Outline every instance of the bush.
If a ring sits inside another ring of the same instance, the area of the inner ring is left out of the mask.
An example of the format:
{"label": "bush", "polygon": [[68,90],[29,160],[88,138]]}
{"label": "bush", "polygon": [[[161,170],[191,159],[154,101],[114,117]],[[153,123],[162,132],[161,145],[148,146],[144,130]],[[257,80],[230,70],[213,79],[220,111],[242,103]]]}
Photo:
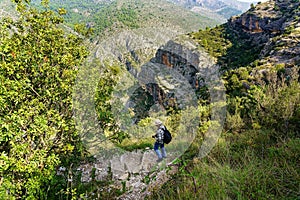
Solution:
{"label": "bush", "polygon": [[[4,199],[46,199],[49,190],[54,193],[63,188],[56,188],[56,185],[51,185],[56,173],[56,167],[60,164],[67,165],[79,158],[83,150],[72,116],[72,87],[75,81],[77,69],[87,55],[87,49],[82,45],[83,40],[76,35],[65,32],[59,25],[63,21],[61,17],[45,7],[43,11],[34,10],[21,1],[16,1],[20,17],[14,21],[10,19],[5,19],[0,22],[0,50],[2,55],[0,62],[0,78],[1,82],[0,89],[0,148],[1,152],[0,171],[1,180],[0,189],[0,196]],[[46,0],[41,2],[45,4]]]}

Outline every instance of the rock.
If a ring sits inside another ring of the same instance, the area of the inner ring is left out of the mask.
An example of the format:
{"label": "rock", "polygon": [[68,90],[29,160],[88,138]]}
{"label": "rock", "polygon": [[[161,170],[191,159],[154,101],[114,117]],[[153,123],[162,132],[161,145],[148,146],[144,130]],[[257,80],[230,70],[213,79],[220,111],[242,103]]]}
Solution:
{"label": "rock", "polygon": [[141,168],[141,164],[143,155],[141,152],[130,152],[121,156],[120,161],[124,164],[127,171],[134,174],[139,172]]}
{"label": "rock", "polygon": [[128,179],[129,175],[129,174],[127,171],[125,174],[121,175],[118,179],[118,180],[122,180],[123,181]]}
{"label": "rock", "polygon": [[[278,63],[282,63],[286,62],[291,63],[296,63],[300,60],[294,57],[300,53],[299,48],[295,48],[299,42],[290,36],[286,35],[279,40],[275,36],[282,35],[286,32],[287,27],[296,27],[300,23],[295,23],[294,18],[299,17],[300,11],[297,10],[300,5],[298,1],[289,0],[282,2],[275,0],[271,0],[264,3],[257,4],[255,8],[248,11],[239,16],[236,16],[229,19],[227,24],[231,31],[236,33],[240,36],[246,38],[249,45],[258,48],[262,48],[260,55],[260,57],[265,57],[269,56],[272,57],[270,61]],[[278,49],[278,44],[283,47],[281,52],[273,49],[277,48]],[[290,44],[295,42],[295,44],[293,45]],[[285,13],[291,13],[289,14],[283,14]]]}
{"label": "rock", "polygon": [[114,157],[110,162],[111,169],[113,176],[113,178],[117,179],[121,176],[123,175],[126,170],[125,165],[126,164],[121,162],[120,157]]}
{"label": "rock", "polygon": [[144,152],[141,165],[142,167],[142,169],[141,170],[145,172],[150,172],[154,165],[155,165],[155,161],[157,158],[157,156],[156,156],[154,151],[147,151],[145,152]]}

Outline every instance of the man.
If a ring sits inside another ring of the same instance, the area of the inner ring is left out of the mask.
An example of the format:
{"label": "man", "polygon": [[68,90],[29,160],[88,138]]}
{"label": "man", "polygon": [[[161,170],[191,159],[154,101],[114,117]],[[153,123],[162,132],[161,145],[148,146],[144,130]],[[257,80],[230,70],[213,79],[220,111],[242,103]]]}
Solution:
{"label": "man", "polygon": [[[164,140],[163,142],[164,136],[164,130],[165,128],[161,121],[157,119],[154,123],[157,128],[156,134],[153,136],[152,137],[156,139],[155,143],[154,144],[154,150],[156,153],[158,157],[157,163],[158,162],[160,162],[164,159],[162,158],[166,158],[166,151],[164,145]],[[160,147],[160,151],[159,149]]]}

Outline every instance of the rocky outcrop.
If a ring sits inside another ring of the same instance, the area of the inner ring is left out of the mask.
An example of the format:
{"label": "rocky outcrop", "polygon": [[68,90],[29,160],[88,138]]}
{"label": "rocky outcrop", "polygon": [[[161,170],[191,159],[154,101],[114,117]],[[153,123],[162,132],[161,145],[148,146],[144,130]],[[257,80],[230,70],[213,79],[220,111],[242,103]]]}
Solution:
{"label": "rocky outcrop", "polygon": [[258,4],[247,12],[239,16],[230,18],[227,24],[231,32],[235,32],[243,40],[248,40],[250,46],[262,48],[259,55],[262,63],[284,64],[287,68],[295,65],[299,65],[300,57],[300,24],[299,20],[300,12],[299,10],[300,2],[292,0],[271,0],[267,2]]}
{"label": "rocky outcrop", "polygon": [[[156,161],[157,157],[154,151],[149,149],[139,150],[131,152],[126,152],[122,154],[113,156],[112,158],[106,158],[102,156],[96,156],[95,161],[81,164],[75,171],[72,168],[68,169],[62,166],[57,169],[57,175],[65,178],[70,183],[77,182],[77,177],[81,177],[79,181],[83,184],[88,184],[94,182],[106,182],[111,184],[109,185],[93,189],[95,193],[87,193],[86,198],[93,198],[101,193],[105,189],[109,190],[116,189],[123,192],[124,194],[115,199],[125,200],[126,199],[144,199],[147,195],[151,194],[152,190],[158,187],[169,179],[170,175],[177,173],[177,166],[170,162],[176,157],[168,153],[168,157],[158,164]],[[97,199],[100,199],[99,195]]]}
{"label": "rocky outcrop", "polygon": [[159,105],[166,110],[171,107],[174,109],[181,109],[187,106],[191,106],[192,103],[198,101],[195,99],[200,98],[199,92],[205,85],[204,79],[200,72],[201,71],[200,66],[207,66],[212,65],[211,61],[203,59],[201,60],[199,52],[193,52],[184,48],[182,45],[171,40],[164,45],[160,47],[153,58],[147,63],[141,66],[139,73],[134,75],[140,82],[140,87],[136,89],[134,93],[131,94],[130,102],[129,103],[135,112],[135,122],[138,122],[142,118],[146,117],[147,113],[151,106],[155,105]]}
{"label": "rocky outcrop", "polygon": [[196,75],[199,71],[198,67],[199,63],[199,56],[196,54],[191,54],[187,61],[187,59],[182,57],[181,53],[178,51],[181,51],[181,46],[171,41],[170,40],[164,48],[162,48],[158,49],[155,58],[151,60],[153,62],[162,64],[173,69],[177,71],[186,78],[191,85],[193,89],[197,89],[202,86],[204,86],[205,85],[199,82],[203,81]]}
{"label": "rocky outcrop", "polygon": [[[227,23],[232,30],[241,33],[246,33],[249,35],[253,35],[253,37],[262,37],[262,35],[266,35],[270,38],[283,33],[287,27],[291,25],[292,22],[291,19],[296,17],[299,14],[297,10],[299,6],[299,2],[291,0],[286,1],[276,0],[271,0],[264,3],[260,3],[255,6],[248,11],[241,15],[230,18]],[[266,40],[262,40],[263,43]]]}
{"label": "rocky outcrop", "polygon": [[266,33],[271,35],[273,34],[282,33],[285,29],[291,16],[287,16],[286,13],[291,13],[293,16],[293,12],[299,7],[299,2],[291,0],[284,2],[271,0],[265,3],[260,3],[256,5],[256,7],[251,8],[249,11],[239,16],[236,16],[229,19],[228,23],[234,30],[246,32],[251,34],[258,33]]}

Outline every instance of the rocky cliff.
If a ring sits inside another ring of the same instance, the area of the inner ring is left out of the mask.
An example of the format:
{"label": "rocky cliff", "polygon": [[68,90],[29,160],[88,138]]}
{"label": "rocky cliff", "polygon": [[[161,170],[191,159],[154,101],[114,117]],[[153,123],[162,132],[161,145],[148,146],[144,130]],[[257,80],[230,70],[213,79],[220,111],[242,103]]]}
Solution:
{"label": "rocky cliff", "polygon": [[[205,75],[210,73],[210,69],[203,70],[203,68],[208,68],[213,66],[213,62],[203,53],[203,55],[199,52],[194,52],[188,49],[181,44],[171,40],[164,45],[157,49],[154,57],[150,59],[150,61],[141,66],[139,73],[134,75],[140,81],[141,86],[132,93],[130,101],[136,116],[135,122],[137,122],[148,115],[148,112],[153,105],[159,106],[166,111],[170,108],[175,109],[181,109],[189,105],[190,106],[197,101],[197,98],[207,99],[209,95],[206,88]],[[126,63],[130,63],[127,59]]]}
{"label": "rocky cliff", "polygon": [[[184,105],[186,103],[179,100],[188,100],[187,96],[204,87],[206,82],[202,80],[206,73],[201,73],[208,69],[213,69],[212,64],[207,60],[200,60],[203,58],[198,54],[193,54],[193,51],[183,51],[182,46],[166,39],[167,31],[160,35],[165,45],[160,45],[153,54],[153,48],[149,48],[158,37],[150,41],[148,37],[134,37],[133,33],[126,35],[120,35],[120,37],[113,37],[111,42],[105,41],[97,50],[95,54],[99,59],[102,56],[106,58],[108,54],[118,58],[120,63],[124,64],[129,73],[141,82],[141,86],[132,93],[130,101],[135,102],[131,104],[136,112],[137,121],[146,116],[151,106],[157,104],[165,108],[169,105],[174,106]],[[284,73],[287,75],[299,71],[299,62],[300,48],[299,41],[300,37],[299,10],[299,0],[278,1],[272,0],[265,3],[260,3],[242,15],[230,18],[227,23],[228,31],[237,35],[234,39],[237,45],[242,44],[258,49],[258,55],[257,59],[259,64],[252,63],[252,75],[261,74],[267,79],[272,78],[269,72],[276,66],[283,66]],[[148,186],[142,182],[145,170],[139,164],[139,168],[131,168],[131,165],[137,167],[136,160],[148,165],[155,158],[154,152],[146,151],[147,156],[134,153],[120,156],[122,159],[117,157],[110,163],[113,171],[120,176],[118,179],[128,180],[125,186],[132,191],[124,194],[129,199],[138,199],[140,192]],[[165,71],[167,73],[172,71],[172,77],[166,76],[162,76]],[[175,100],[173,93],[177,95],[175,104],[171,105],[171,100]],[[97,176],[101,174],[102,169],[96,170]],[[139,173],[135,176],[129,176],[130,173]],[[198,67],[202,65],[208,65],[203,69]],[[142,35],[149,34],[149,29]],[[120,51],[120,49],[125,49],[125,53]],[[143,103],[149,104],[147,108]],[[123,159],[129,157],[134,159]],[[149,53],[145,57],[145,52]],[[87,181],[90,176],[86,176]],[[122,187],[120,183],[117,187]],[[142,161],[147,159],[149,162]],[[239,50],[244,51],[241,47]]]}
{"label": "rocky cliff", "polygon": [[260,3],[242,15],[230,18],[227,23],[230,29],[240,35],[248,38],[252,46],[259,46],[262,48],[259,57],[264,60],[268,60],[275,63],[283,63],[287,65],[299,64],[300,47],[299,42],[300,34],[300,24],[299,20],[300,12],[299,6],[300,4],[298,0],[271,0],[264,3]]}

